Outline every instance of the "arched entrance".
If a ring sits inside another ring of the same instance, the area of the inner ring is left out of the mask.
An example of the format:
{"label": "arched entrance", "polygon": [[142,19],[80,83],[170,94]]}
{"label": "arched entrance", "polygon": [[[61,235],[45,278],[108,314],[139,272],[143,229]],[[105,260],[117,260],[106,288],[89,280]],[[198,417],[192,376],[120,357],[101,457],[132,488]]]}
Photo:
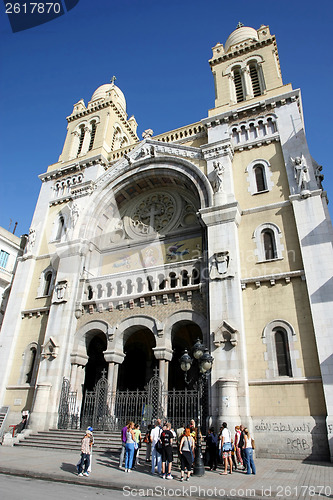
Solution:
{"label": "arched entrance", "polygon": [[103,369],[107,374],[108,365],[104,358],[103,350],[104,352],[107,347],[107,343],[106,338],[104,334],[100,332],[95,334],[92,338],[89,336],[91,340],[87,340],[87,349],[88,361],[85,368],[84,392],[93,390],[102,375]]}
{"label": "arched entrance", "polygon": [[129,390],[143,390],[153,375],[153,370],[157,365],[157,361],[154,356],[153,349],[156,345],[155,339],[153,333],[147,328],[143,328],[137,329],[133,326],[124,333],[124,351],[126,356],[119,368],[117,389],[120,391]]}
{"label": "arched entrance", "polygon": [[182,390],[186,387],[189,389],[193,389],[193,385],[198,375],[198,368],[196,364],[193,364],[188,374],[188,379],[191,380],[190,384],[186,385],[184,377],[184,372],[181,370],[179,360],[186,348],[191,356],[191,349],[197,339],[203,340],[203,336],[200,328],[196,323],[188,321],[180,321],[173,326],[171,335],[172,341],[173,357],[169,369],[169,381],[168,386],[170,390],[174,389],[178,390]]}

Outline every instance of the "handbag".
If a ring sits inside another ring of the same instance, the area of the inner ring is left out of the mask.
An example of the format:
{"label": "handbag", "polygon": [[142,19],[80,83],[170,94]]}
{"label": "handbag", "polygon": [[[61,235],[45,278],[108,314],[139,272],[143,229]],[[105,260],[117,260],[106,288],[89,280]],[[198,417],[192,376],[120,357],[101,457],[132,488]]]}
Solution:
{"label": "handbag", "polygon": [[156,444],[155,446],[155,450],[159,453],[161,454],[162,452],[162,444],[160,440],[161,439],[159,439]]}
{"label": "handbag", "polygon": [[222,449],[225,453],[226,452],[232,451],[232,447],[230,431],[229,432],[229,436],[230,442],[223,443],[223,445]]}

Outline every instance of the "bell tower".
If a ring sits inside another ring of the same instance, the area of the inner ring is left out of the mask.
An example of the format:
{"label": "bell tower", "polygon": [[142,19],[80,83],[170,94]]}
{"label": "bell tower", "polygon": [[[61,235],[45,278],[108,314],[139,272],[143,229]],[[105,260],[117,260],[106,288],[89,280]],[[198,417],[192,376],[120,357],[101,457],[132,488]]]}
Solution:
{"label": "bell tower", "polygon": [[209,116],[211,116],[258,101],[269,98],[292,89],[291,85],[283,85],[278,53],[275,36],[270,34],[269,26],[262,26],[257,30],[239,23],[235,31],[230,34],[224,46],[219,42],[213,49],[213,56],[209,61],[214,78],[215,86],[215,107],[209,111]]}
{"label": "bell tower", "polygon": [[136,133],[137,127],[137,123],[133,115],[128,119],[126,111],[126,102],[124,94],[115,84],[116,77],[113,77],[110,83],[102,85],[94,92],[91,99],[86,107],[83,98],[74,105],[73,112],[67,119],[68,124],[66,140],[59,161],[64,162],[83,158],[88,159],[97,155],[103,155],[106,159],[111,152],[117,150],[135,143],[139,140]]}

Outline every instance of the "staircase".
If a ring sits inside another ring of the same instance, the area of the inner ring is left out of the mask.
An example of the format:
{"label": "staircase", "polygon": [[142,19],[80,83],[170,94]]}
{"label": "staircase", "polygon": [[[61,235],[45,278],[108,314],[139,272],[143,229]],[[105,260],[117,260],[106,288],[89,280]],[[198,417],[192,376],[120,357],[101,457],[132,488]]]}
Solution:
{"label": "staircase", "polygon": [[4,433],[5,428],[5,424],[9,410],[9,407],[1,407],[0,410],[0,441],[1,439],[1,438]]}
{"label": "staircase", "polygon": [[[15,446],[21,446],[39,448],[77,451],[80,450],[81,441],[84,436],[84,430],[69,430],[51,429],[48,431],[37,432],[30,435],[23,440],[15,444]],[[121,446],[121,431],[94,431],[94,443],[93,450],[100,453],[107,452],[112,453],[116,453],[120,452]],[[145,443],[142,443],[142,447],[145,451]]]}

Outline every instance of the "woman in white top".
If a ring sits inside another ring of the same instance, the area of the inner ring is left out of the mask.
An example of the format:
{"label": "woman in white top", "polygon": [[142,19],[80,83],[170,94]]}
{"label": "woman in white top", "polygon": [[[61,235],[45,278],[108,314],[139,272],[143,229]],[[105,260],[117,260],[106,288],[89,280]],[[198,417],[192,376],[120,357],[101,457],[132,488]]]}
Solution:
{"label": "woman in white top", "polygon": [[134,452],[135,437],[134,430],[134,422],[131,421],[127,426],[126,436],[125,455],[125,472],[130,472],[132,468],[133,464]]}
{"label": "woman in white top", "polygon": [[254,442],[253,438],[251,438],[250,434],[247,428],[245,428],[244,431],[244,443],[243,448],[246,460],[246,465],[247,469],[246,474],[251,474],[251,470],[252,470],[252,474],[256,474],[256,469],[253,458],[253,450]]}
{"label": "woman in white top", "polygon": [[232,473],[232,463],[231,452],[232,450],[231,435],[230,431],[227,428],[227,423],[223,422],[222,426],[221,443],[221,447],[222,455],[224,462],[224,472],[220,473],[222,475],[227,475],[228,463],[229,461],[230,473],[231,475]]}

